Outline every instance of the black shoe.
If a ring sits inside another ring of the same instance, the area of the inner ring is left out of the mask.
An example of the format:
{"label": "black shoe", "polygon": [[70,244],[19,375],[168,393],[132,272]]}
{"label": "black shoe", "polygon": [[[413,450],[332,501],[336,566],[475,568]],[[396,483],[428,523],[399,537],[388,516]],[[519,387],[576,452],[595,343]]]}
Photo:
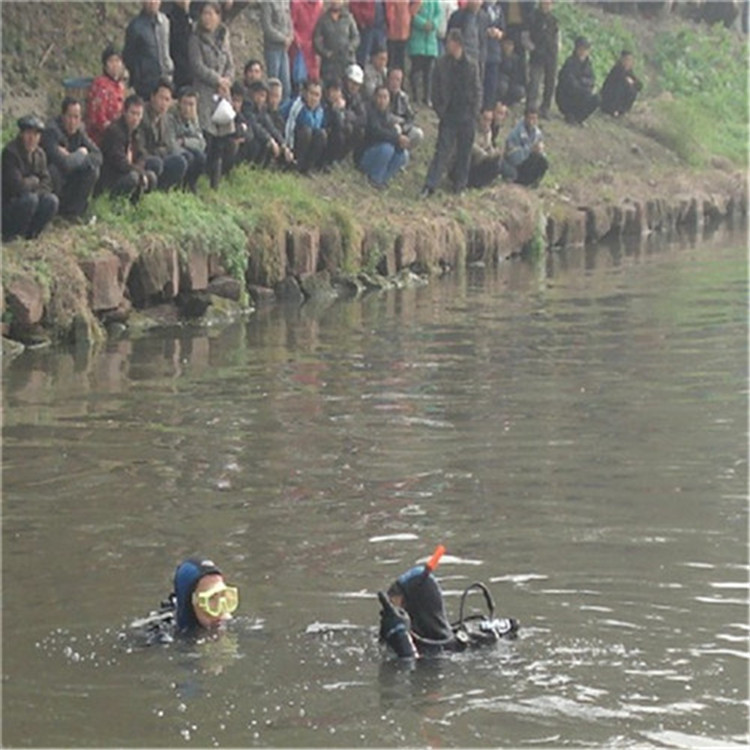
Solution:
{"label": "black shoe", "polygon": [[419,199],[426,199],[434,194],[434,189],[428,186],[424,186],[421,191],[419,195]]}

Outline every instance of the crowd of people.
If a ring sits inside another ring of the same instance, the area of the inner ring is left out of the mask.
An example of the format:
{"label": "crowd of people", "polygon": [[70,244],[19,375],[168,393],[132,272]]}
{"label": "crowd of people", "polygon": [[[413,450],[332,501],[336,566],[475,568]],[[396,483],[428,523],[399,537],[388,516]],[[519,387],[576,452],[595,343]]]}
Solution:
{"label": "crowd of people", "polygon": [[[128,23],[122,50],[108,43],[101,56],[102,73],[93,79],[84,101],[66,95],[58,117],[46,124],[33,114],[19,119],[19,135],[2,150],[2,239],[36,237],[57,213],[71,221],[87,221],[90,197],[104,192],[136,202],[150,190],[195,190],[198,179],[205,174],[213,188],[239,163],[309,174],[350,159],[375,189],[383,189],[408,164],[410,153],[425,140],[415,106],[432,107],[439,119],[437,142],[420,196],[432,196],[447,173],[455,192],[488,185],[499,178],[531,187],[539,183],[548,167],[539,120],[549,118],[553,97],[566,122],[580,124],[597,108],[615,117],[629,111],[642,85],[633,72],[633,54],[625,49],[597,94],[588,41],[581,36],[558,73],[559,26],[551,0],[506,2],[490,0],[311,0],[264,0],[259,6],[265,59],[250,59],[238,73],[225,20],[241,3],[144,0],[139,14]],[[500,134],[510,109],[523,104],[523,116],[503,139]]]}

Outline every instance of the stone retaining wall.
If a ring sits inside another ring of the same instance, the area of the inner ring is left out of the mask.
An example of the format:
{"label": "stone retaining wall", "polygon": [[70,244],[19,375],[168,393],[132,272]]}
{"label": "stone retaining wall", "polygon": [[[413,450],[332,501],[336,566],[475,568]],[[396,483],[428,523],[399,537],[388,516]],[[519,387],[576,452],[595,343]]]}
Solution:
{"label": "stone retaining wall", "polygon": [[[474,263],[492,264],[521,251],[541,234],[548,251],[623,236],[636,236],[656,232],[693,231],[747,215],[747,193],[744,175],[733,175],[708,190],[687,188],[668,195],[638,199],[625,198],[621,203],[575,206],[558,201],[548,206],[533,193],[524,192],[505,221],[485,217],[416,217],[395,227],[390,236],[365,226],[347,245],[338,227],[263,226],[248,239],[248,272],[243,282],[229,277],[218,258],[195,251],[183,255],[175,247],[162,247],[143,252],[102,237],[101,249],[94,257],[69,262],[66,273],[74,280],[64,286],[86,289],[86,299],[74,304],[71,315],[52,315],[57,296],[64,292],[55,285],[50,289],[30,272],[4,279],[2,293],[3,335],[28,345],[58,338],[84,344],[100,336],[104,325],[129,325],[133,308],[146,312],[167,304],[177,309],[177,315],[170,313],[169,320],[201,317],[220,298],[238,306],[245,289],[256,306],[281,301],[302,302],[309,298],[356,294],[388,286],[394,277],[406,284],[410,273],[426,276]],[[376,273],[364,272],[371,258],[377,258]]]}

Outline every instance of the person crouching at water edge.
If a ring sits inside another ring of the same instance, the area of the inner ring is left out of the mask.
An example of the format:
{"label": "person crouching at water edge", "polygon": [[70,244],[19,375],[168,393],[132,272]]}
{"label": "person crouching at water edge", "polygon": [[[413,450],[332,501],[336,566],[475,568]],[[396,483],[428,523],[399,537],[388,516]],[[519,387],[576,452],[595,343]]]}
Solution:
{"label": "person crouching at water edge", "polygon": [[[492,597],[486,586],[479,582],[471,584],[462,594],[458,622],[451,624],[447,616],[441,589],[433,573],[444,551],[443,546],[439,546],[426,564],[413,567],[397,578],[388,589],[387,595],[382,592],[377,593],[381,606],[380,641],[386,644],[401,658],[416,658],[495,644],[502,638],[511,639],[515,637],[519,627],[518,621],[513,618],[495,618]],[[473,590],[480,590],[484,595],[489,614],[464,616],[464,606],[467,595]]]}
{"label": "person crouching at water edge", "polygon": [[174,577],[174,590],[161,605],[159,610],[142,619],[134,621],[130,626],[143,632],[150,643],[171,642],[176,635],[192,635],[220,630],[231,617],[239,605],[238,589],[226,583],[221,571],[212,560],[197,557],[187,559],[178,565]]}

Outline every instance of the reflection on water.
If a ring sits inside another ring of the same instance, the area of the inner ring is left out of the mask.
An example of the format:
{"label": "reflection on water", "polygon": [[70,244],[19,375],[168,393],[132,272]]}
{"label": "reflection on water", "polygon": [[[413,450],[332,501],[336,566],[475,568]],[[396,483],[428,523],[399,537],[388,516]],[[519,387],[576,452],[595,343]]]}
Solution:
{"label": "reflection on water", "polygon": [[[748,620],[746,413],[747,280],[744,236],[727,234],[693,244],[576,250],[553,256],[541,268],[513,260],[496,269],[474,268],[420,288],[317,309],[274,309],[218,331],[182,331],[108,343],[104,352],[31,352],[5,367],[3,465],[3,739],[6,745],[147,746],[614,746],[644,744],[671,747],[747,744]],[[439,569],[450,616],[457,616],[460,592],[475,579],[489,582],[500,614],[517,616],[523,624],[519,639],[487,652],[456,654],[411,665],[384,660],[377,644],[377,591],[440,542],[448,547]],[[144,649],[127,633],[127,623],[151,609],[168,592],[175,563],[194,552],[208,552],[242,588],[242,608],[228,631],[217,637]]]}

